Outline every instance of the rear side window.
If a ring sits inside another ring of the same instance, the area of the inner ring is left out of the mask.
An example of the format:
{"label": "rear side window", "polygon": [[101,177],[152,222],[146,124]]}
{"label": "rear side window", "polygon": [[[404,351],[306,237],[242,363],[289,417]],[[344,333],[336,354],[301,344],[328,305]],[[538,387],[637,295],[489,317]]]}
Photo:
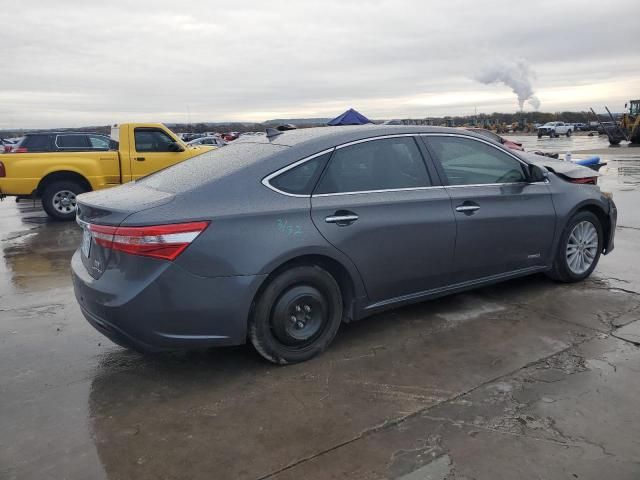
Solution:
{"label": "rear side window", "polygon": [[444,171],[450,185],[467,185],[513,183],[527,181],[522,164],[516,159],[497,148],[480,141],[468,138],[452,137],[434,137],[428,137],[428,143],[433,150]]}
{"label": "rear side window", "polygon": [[330,152],[314,158],[284,172],[276,177],[271,179],[269,182],[274,188],[287,193],[301,195],[310,195],[318,180],[326,163],[331,156]]}
{"label": "rear side window", "polygon": [[50,151],[51,147],[51,139],[49,135],[28,135],[20,142],[20,146],[26,148],[30,151]]}
{"label": "rear side window", "polygon": [[87,148],[89,145],[86,135],[80,135],[71,134],[67,135],[58,135],[56,138],[56,143],[57,147],[62,148]]}
{"label": "rear side window", "polygon": [[150,129],[136,128],[134,133],[135,137],[135,147],[137,152],[167,152],[171,151],[169,145],[175,141],[163,131],[155,129]]}
{"label": "rear side window", "polygon": [[315,193],[319,194],[342,193],[423,187],[431,185],[425,164],[415,141],[412,137],[399,137],[369,141],[341,148],[336,150],[321,180]]}

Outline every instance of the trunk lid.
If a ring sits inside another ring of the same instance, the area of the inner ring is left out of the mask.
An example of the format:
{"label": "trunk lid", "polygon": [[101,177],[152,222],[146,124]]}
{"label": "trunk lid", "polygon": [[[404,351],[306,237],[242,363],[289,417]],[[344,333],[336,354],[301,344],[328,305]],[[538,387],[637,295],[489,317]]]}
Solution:
{"label": "trunk lid", "polygon": [[96,242],[88,228],[89,224],[119,226],[126,218],[135,213],[171,202],[175,198],[173,194],[156,190],[134,183],[130,183],[117,187],[83,194],[78,197],[77,208],[77,222],[83,229],[83,236],[81,246],[81,255],[82,261],[89,274],[96,279],[100,278],[113,261],[114,252],[101,246]]}

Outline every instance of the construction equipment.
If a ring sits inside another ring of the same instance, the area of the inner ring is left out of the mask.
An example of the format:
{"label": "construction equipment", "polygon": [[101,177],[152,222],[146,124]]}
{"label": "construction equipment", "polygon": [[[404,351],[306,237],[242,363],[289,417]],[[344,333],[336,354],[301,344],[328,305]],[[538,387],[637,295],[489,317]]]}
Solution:
{"label": "construction equipment", "polygon": [[603,124],[600,120],[598,116],[591,107],[591,111],[598,121],[601,128],[608,137],[610,145],[619,145],[623,139],[628,141],[630,146],[640,146],[640,100],[632,100],[627,104],[625,104],[625,108],[629,105],[629,112],[625,112],[622,116],[621,122],[616,120],[606,105],[605,108],[611,121],[608,125]]}
{"label": "construction equipment", "polygon": [[631,100],[629,103],[629,113],[625,112],[622,117],[621,126],[626,132],[630,145],[636,146],[640,146],[640,99],[636,100]]}

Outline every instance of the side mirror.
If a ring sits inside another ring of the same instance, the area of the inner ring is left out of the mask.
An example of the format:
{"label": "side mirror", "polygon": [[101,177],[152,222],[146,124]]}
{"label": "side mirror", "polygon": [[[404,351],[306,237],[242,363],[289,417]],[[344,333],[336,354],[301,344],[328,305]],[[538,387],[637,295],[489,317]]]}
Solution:
{"label": "side mirror", "polygon": [[541,182],[545,181],[548,177],[548,171],[542,167],[541,167],[532,163],[529,167],[529,182],[533,183],[536,182]]}
{"label": "side mirror", "polygon": [[184,148],[178,143],[176,142],[172,142],[168,144],[168,148],[170,152],[183,152],[184,150]]}

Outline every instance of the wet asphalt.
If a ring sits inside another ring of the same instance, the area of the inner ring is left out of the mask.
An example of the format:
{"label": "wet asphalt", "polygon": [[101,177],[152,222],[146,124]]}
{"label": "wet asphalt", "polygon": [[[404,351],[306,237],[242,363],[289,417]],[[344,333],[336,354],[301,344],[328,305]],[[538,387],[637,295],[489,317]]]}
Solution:
{"label": "wet asphalt", "polygon": [[145,356],[117,347],[87,324],[75,303],[69,273],[69,260],[80,240],[76,224],[49,222],[37,202],[6,199],[0,206],[0,479],[348,479],[640,479],[640,248],[640,149],[613,149],[601,157],[609,163],[600,182],[605,190],[612,191],[620,212],[614,253],[603,258],[593,276],[582,284],[560,285],[538,275],[393,311],[342,327],[329,352],[305,364],[278,368],[265,362],[248,346],[198,352]]}

